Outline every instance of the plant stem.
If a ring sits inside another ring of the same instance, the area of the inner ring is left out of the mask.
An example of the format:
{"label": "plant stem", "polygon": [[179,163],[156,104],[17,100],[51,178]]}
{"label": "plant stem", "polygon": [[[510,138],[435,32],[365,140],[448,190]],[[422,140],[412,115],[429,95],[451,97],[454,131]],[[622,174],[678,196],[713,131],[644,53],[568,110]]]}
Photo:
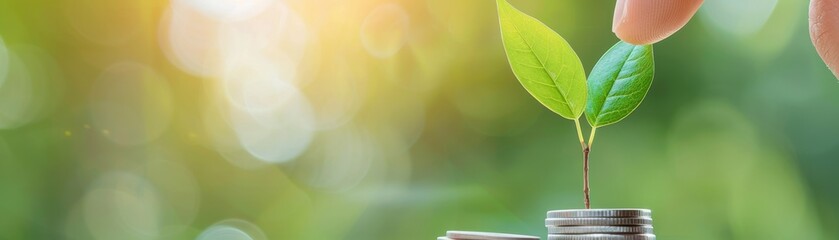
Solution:
{"label": "plant stem", "polygon": [[574,119],[579,140],[581,144],[581,146],[584,150],[586,147],[585,142],[585,138],[584,140],[579,120],[580,119]]}
{"label": "plant stem", "polygon": [[597,128],[592,128],[592,133],[591,138],[588,145],[587,145],[583,136],[579,121],[578,119],[574,119],[575,123],[583,154],[584,161],[583,165],[584,185],[583,183],[584,200],[585,208],[590,210],[590,198],[589,175],[589,159],[590,145],[592,142],[594,131]]}
{"label": "plant stem", "polygon": [[584,196],[585,208],[590,209],[591,200],[590,199],[589,175],[589,158],[590,148],[589,146],[585,146],[583,150],[584,160],[584,190],[583,188]]}
{"label": "plant stem", "polygon": [[597,129],[596,127],[592,127],[592,128],[589,139],[588,143],[588,147],[591,148],[593,146],[593,142],[595,137],[596,129]]}

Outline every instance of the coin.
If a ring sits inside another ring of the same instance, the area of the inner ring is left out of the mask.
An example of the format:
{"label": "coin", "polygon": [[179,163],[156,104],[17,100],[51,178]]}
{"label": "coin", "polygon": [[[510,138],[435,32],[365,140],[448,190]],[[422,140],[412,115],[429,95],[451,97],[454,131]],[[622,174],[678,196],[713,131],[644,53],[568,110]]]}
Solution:
{"label": "coin", "polygon": [[447,231],[446,237],[451,239],[472,240],[539,240],[540,238],[535,236],[519,235],[514,234],[498,233],[483,232],[463,231]]}
{"label": "coin", "polygon": [[546,214],[548,218],[618,218],[641,217],[651,217],[651,211],[647,209],[577,209],[573,210],[558,210],[550,211]]}
{"label": "coin", "polygon": [[548,234],[578,234],[601,233],[613,233],[636,234],[653,234],[653,226],[559,226],[561,227],[553,226],[548,226]]}
{"label": "coin", "polygon": [[652,234],[585,234],[581,235],[549,235],[547,240],[655,240],[656,236]]}
{"label": "coin", "polygon": [[546,226],[618,226],[641,225],[648,225],[652,224],[652,219],[648,217],[639,217],[635,218],[548,218],[544,221]]}

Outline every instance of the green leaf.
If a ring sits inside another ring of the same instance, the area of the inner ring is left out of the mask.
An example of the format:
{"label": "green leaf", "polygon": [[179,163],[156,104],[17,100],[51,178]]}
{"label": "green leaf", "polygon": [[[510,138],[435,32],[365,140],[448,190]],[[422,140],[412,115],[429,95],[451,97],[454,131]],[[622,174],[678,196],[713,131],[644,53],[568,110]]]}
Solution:
{"label": "green leaf", "polygon": [[653,47],[650,45],[638,46],[620,41],[605,53],[593,68],[588,81],[588,93],[589,97],[586,108],[586,116],[589,123],[594,127],[600,127],[615,123],[625,118],[640,105],[651,85],[654,73]]}
{"label": "green leaf", "polygon": [[527,91],[542,104],[554,112],[565,118],[574,120],[579,118],[585,107],[586,96],[587,92],[586,88],[585,73],[581,62],[576,54],[570,46],[561,36],[539,21],[517,10],[504,0],[497,0],[502,37],[507,56],[514,74]]}

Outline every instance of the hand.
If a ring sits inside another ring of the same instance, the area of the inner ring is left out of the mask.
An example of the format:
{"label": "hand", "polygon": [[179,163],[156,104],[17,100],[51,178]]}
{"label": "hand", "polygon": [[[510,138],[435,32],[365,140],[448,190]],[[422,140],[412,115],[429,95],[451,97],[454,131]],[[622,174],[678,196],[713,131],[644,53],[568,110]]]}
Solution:
{"label": "hand", "polygon": [[[635,44],[652,44],[664,39],[681,29],[693,16],[704,0],[617,0],[613,22],[613,31],[623,41]],[[811,38],[820,56],[835,76],[839,77],[839,0],[812,0],[810,6],[810,32]]]}

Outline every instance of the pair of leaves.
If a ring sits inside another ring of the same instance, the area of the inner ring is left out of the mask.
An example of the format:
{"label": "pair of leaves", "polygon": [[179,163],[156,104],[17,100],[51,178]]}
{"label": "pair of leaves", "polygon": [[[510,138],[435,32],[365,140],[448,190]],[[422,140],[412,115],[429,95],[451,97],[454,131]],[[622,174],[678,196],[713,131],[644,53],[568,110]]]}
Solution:
{"label": "pair of leaves", "polygon": [[538,20],[519,11],[504,0],[497,0],[503,42],[512,70],[526,90],[547,108],[565,118],[573,120],[578,119],[585,110],[588,122],[594,127],[600,127],[615,123],[626,117],[639,106],[651,85],[654,72],[653,51],[651,45],[637,46],[622,42],[616,44],[603,55],[593,69],[587,82],[582,64],[577,55],[567,42],[558,34]]}

